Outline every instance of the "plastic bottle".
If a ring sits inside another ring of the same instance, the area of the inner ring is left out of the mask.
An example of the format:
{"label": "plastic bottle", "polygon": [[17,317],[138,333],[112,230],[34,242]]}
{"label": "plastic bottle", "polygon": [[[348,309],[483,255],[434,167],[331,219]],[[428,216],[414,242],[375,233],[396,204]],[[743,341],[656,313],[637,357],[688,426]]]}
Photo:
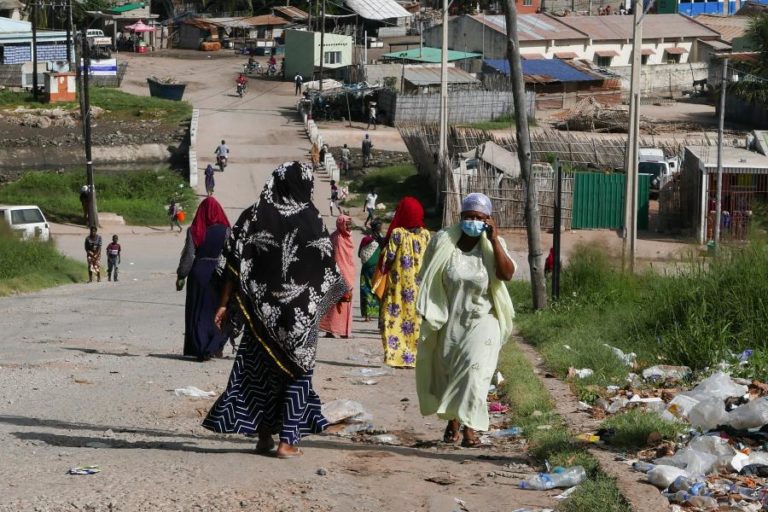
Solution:
{"label": "plastic bottle", "polygon": [[686,503],[694,507],[700,508],[706,510],[716,510],[719,506],[717,500],[711,497],[707,496],[693,496],[688,499]]}
{"label": "plastic bottle", "polygon": [[702,495],[706,490],[706,485],[702,482],[690,477],[680,476],[671,483],[668,490],[671,494],[682,490],[687,492],[692,495]]}
{"label": "plastic bottle", "polygon": [[687,491],[681,490],[673,493],[668,492],[662,493],[671,503],[683,503],[687,501],[692,497]]}
{"label": "plastic bottle", "polygon": [[644,473],[646,473],[651,470],[655,467],[655,464],[650,463],[641,461],[637,461],[632,464],[632,466],[633,470]]}
{"label": "plastic bottle", "polygon": [[520,482],[520,489],[548,490],[555,488],[569,488],[579,484],[586,480],[586,470],[581,466],[574,466],[560,473],[540,473],[525,480]]}

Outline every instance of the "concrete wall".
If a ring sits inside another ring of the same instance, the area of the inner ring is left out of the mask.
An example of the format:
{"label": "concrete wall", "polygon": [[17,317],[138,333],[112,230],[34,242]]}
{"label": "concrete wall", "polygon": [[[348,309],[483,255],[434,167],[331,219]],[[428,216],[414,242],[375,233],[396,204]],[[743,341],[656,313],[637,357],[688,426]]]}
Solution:
{"label": "concrete wall", "polygon": [[[693,63],[689,64],[679,64],[648,66],[643,66],[641,72],[642,95],[669,96],[678,96],[685,90],[692,90],[693,80],[707,79],[709,71],[709,63]],[[611,71],[621,77],[622,89],[629,90],[631,71],[631,66],[623,66],[619,67],[612,67]]]}
{"label": "concrete wall", "polygon": [[[310,79],[313,75],[315,68],[320,66],[320,44],[321,34],[305,31],[285,30],[285,55],[286,77],[293,77],[298,73],[304,77],[305,81]],[[323,44],[325,53],[337,51],[341,51],[341,62],[334,64],[325,64],[324,68],[330,70],[350,66],[352,62],[353,39],[349,36],[326,33]]]}

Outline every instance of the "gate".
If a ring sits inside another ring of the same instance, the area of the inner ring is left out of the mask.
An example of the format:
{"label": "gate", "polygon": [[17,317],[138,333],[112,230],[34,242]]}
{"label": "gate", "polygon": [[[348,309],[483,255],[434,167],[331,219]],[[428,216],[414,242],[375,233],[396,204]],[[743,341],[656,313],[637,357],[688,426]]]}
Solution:
{"label": "gate", "polygon": [[[624,211],[625,175],[617,173],[610,174],[578,172],[575,176],[573,199],[572,229],[618,229],[624,226]],[[648,230],[650,182],[650,175],[640,174],[638,182],[638,230]]]}

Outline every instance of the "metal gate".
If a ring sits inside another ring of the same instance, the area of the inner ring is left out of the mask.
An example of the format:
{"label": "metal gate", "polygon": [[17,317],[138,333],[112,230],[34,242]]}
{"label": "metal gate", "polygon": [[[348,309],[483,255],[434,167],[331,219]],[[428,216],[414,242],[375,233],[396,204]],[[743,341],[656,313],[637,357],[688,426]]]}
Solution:
{"label": "metal gate", "polygon": [[[625,175],[617,173],[612,174],[577,172],[574,178],[572,229],[618,229],[624,227],[624,211]],[[638,182],[638,230],[648,230],[650,182],[650,175],[640,174]]]}

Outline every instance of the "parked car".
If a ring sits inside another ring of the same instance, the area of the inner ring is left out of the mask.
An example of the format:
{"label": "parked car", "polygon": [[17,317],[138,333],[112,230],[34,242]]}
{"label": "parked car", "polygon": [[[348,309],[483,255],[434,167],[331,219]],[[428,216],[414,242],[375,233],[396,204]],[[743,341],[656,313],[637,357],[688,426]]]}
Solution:
{"label": "parked car", "polygon": [[651,174],[650,194],[651,198],[657,198],[660,190],[666,183],[672,179],[673,175],[679,171],[680,167],[680,161],[678,157],[666,158],[662,149],[654,148],[640,148],[638,154],[638,174]]}
{"label": "parked car", "polygon": [[0,205],[0,220],[4,221],[13,231],[19,234],[23,240],[36,239],[47,242],[50,238],[50,230],[49,225],[43,213],[38,206],[33,205],[13,206]]}

